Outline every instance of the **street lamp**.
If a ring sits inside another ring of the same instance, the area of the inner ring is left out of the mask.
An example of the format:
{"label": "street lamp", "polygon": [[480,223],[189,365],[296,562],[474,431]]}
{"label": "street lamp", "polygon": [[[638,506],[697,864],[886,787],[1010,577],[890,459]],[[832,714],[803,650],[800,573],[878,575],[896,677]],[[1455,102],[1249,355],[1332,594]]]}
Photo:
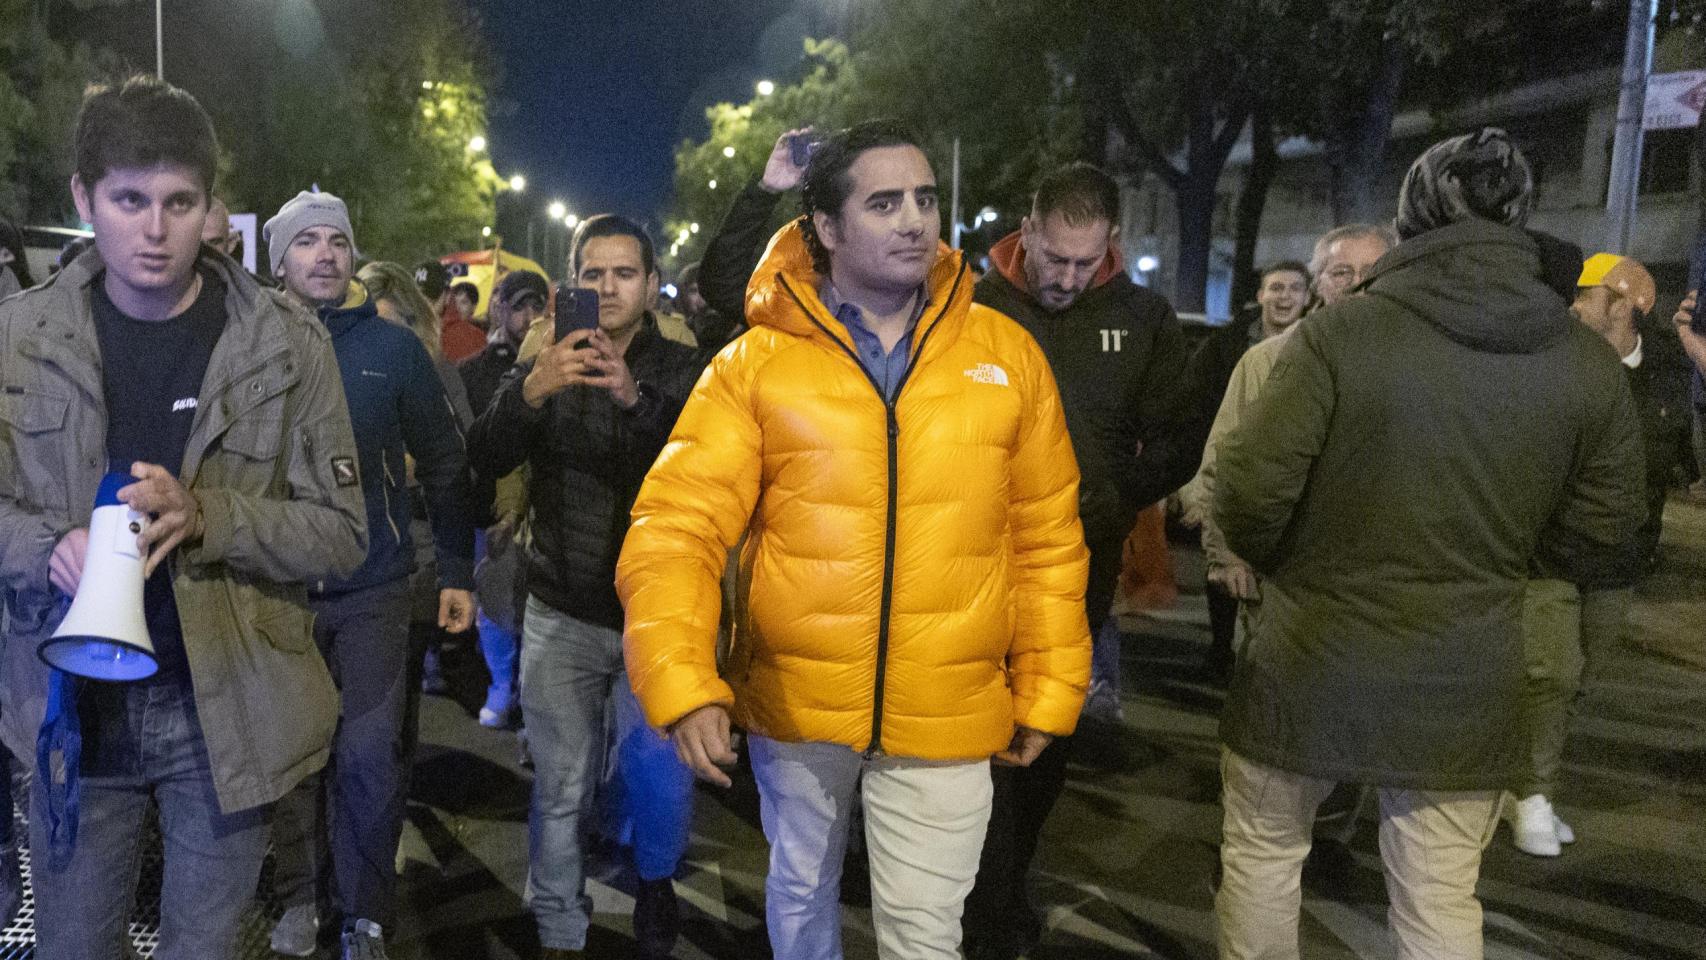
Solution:
{"label": "street lamp", "polygon": [[708,189],[713,190],[717,189],[717,179],[712,179],[708,181]]}
{"label": "street lamp", "polygon": [[579,217],[572,213],[568,213],[563,217],[563,221],[566,227],[570,229],[574,229],[580,224]]}
{"label": "street lamp", "polygon": [[776,87],[773,81],[766,79],[758,81],[756,85],[756,91],[759,96],[763,97],[767,97],[774,94]]}
{"label": "street lamp", "polygon": [[566,206],[562,201],[558,200],[550,203],[547,209],[548,216],[554,220],[559,220],[564,219],[567,215],[567,210]]}
{"label": "street lamp", "polygon": [[692,222],[689,229],[692,234],[696,234],[700,232],[700,224],[697,222]]}
{"label": "street lamp", "polygon": [[485,137],[481,135],[476,135],[469,140],[468,149],[471,152],[484,152],[487,148],[487,141]]}
{"label": "street lamp", "polygon": [[722,151],[723,157],[733,159],[736,154],[736,148],[732,146],[725,146]]}
{"label": "street lamp", "polygon": [[492,230],[490,226],[482,227],[481,234],[482,238],[488,238],[492,235]]}
{"label": "street lamp", "polygon": [[518,173],[509,177],[508,185],[511,190],[517,192],[521,192],[525,190],[526,184],[526,178],[522,175]]}

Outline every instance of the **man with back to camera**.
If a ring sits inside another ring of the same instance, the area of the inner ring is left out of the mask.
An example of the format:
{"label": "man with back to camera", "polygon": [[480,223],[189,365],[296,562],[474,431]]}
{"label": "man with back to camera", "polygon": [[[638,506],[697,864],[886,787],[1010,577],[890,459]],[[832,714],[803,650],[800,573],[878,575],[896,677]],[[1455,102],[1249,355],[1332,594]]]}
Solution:
{"label": "man with back to camera", "polygon": [[[337,715],[336,691],[312,646],[312,615],[303,582],[355,568],[366,549],[353,437],[329,337],[301,308],[199,246],[214,179],[217,151],[212,123],[192,96],[150,76],[89,88],[77,120],[71,195],[95,234],[95,244],[46,284],[0,306],[0,575],[7,614],[2,729],[8,750],[75,775],[37,775],[30,819],[37,957],[65,960],[110,956],[125,937],[147,805],[157,804],[165,851],[157,956],[171,960],[234,959],[241,916],[252,901],[266,848],[268,806],[325,762]],[[147,553],[145,613],[159,672],[135,683],[75,682],[46,670],[36,655],[78,589],[89,550],[88,512],[109,465],[136,478],[117,498],[153,518],[141,537]]]}
{"label": "man with back to camera", "polygon": [[345,960],[384,960],[383,930],[395,922],[396,859],[409,772],[403,767],[409,655],[409,578],[414,562],[404,456],[411,456],[431,514],[439,577],[439,626],[458,633],[472,622],[473,503],[462,433],[429,354],[412,331],[382,319],[362,284],[352,278],[356,246],[344,201],[328,193],[302,192],[285,204],[263,229],[272,269],[289,295],[316,313],[331,337],[348,401],[359,455],[359,476],[371,538],[367,558],[352,574],[313,584],[314,638],[338,685],[342,709],[328,775],[305,782],[279,805],[274,819],[278,866],[274,882],[287,909],[272,933],[275,952],[304,957],[316,950],[321,911],[335,883]]}
{"label": "man with back to camera", "polygon": [[1634,533],[1642,514],[1639,427],[1623,372],[1603,340],[1569,316],[1565,299],[1548,285],[1540,241],[1522,230],[1534,198],[1528,162],[1500,129],[1486,128],[1430,147],[1406,175],[1398,205],[1399,246],[1382,259],[1360,294],[1319,312],[1287,338],[1256,406],[1220,445],[1213,514],[1231,549],[1262,578],[1262,605],[1235,671],[1222,722],[1223,874],[1216,901],[1220,955],[1228,960],[1298,957],[1299,877],[1316,809],[1338,781],[1376,786],[1391,932],[1399,959],[1482,956],[1482,909],[1474,893],[1483,851],[1496,825],[1501,790],[1524,775],[1521,602],[1530,559],[1539,554],[1578,570]]}
{"label": "man with back to camera", "polygon": [[[935,176],[916,139],[890,122],[871,121],[828,137],[805,172],[801,218],[777,234],[749,289],[746,334],[719,354],[699,383],[637,501],[616,577],[627,613],[625,656],[638,700],[700,778],[726,786],[732,721],[747,728],[770,854],[765,911],[777,960],[827,960],[841,956],[838,889],[856,785],[863,800],[879,957],[958,958],[961,914],[988,827],[991,757],[1023,767],[1075,726],[1088,678],[1090,644],[1082,597],[1088,561],[1078,517],[1077,467],[1047,358],[1019,324],[972,300],[969,272],[958,254],[943,251]],[[744,535],[736,631],[722,680],[716,660],[720,581],[728,552]]]}
{"label": "man with back to camera", "polygon": [[[470,432],[470,451],[477,471],[494,478],[528,465],[529,549],[521,657],[521,708],[535,767],[526,896],[547,958],[576,956],[585,948],[593,905],[585,890],[584,818],[606,750],[606,708],[614,707],[619,744],[653,755],[661,751],[655,821],[635,824],[635,865],[641,881],[633,916],[642,958],[667,957],[677,935],[677,905],[671,878],[686,848],[693,780],[638,714],[621,657],[622,608],[613,580],[631,505],[705,362],[698,350],[664,336],[651,309],[659,284],[652,240],[642,227],[624,217],[604,213],[581,222],[571,245],[569,266],[576,285],[598,294],[598,326],[560,339],[547,323],[544,349],[509,372]],[[511,281],[502,282],[515,330],[544,307],[526,281]]]}
{"label": "man with back to camera", "polygon": [[[1014,319],[1037,341],[1056,379],[1081,478],[1079,508],[1090,553],[1086,606],[1091,634],[1100,644],[1120,575],[1124,544],[1141,509],[1165,497],[1189,478],[1197,463],[1196,425],[1176,409],[1177,388],[1186,359],[1183,335],[1166,299],[1130,280],[1119,247],[1119,188],[1110,176],[1088,163],[1072,163],[1045,176],[1019,229],[996,244],[990,254],[992,268],[975,286],[973,299]],[[1026,769],[995,766],[992,814],[977,881],[966,907],[966,950],[973,960],[1017,957],[1036,944],[1042,927],[1028,899],[1026,879],[1043,826],[1064,785],[1071,740],[1055,744]]]}

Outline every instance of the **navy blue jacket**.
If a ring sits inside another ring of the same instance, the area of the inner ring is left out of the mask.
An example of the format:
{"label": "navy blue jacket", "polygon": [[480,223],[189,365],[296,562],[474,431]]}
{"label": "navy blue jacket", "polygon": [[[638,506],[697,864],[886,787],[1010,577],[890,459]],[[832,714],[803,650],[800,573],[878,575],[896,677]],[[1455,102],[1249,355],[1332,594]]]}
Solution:
{"label": "navy blue jacket", "polygon": [[412,516],[404,453],[415,458],[415,477],[423,488],[431,517],[440,588],[473,589],[474,513],[464,437],[429,355],[413,333],[378,316],[372,301],[365,299],[359,305],[321,309],[318,313],[331,335],[344,386],[357,446],[370,541],[367,558],[349,577],[316,583],[317,594],[337,595],[407,577],[416,568],[409,529]]}

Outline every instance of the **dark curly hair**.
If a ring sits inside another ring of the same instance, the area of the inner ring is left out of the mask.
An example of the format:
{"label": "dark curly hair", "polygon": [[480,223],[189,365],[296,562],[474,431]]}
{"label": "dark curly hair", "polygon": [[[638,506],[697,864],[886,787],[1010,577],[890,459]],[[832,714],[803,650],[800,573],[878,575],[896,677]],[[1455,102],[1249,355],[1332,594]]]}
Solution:
{"label": "dark curly hair", "polygon": [[899,122],[888,119],[872,119],[831,134],[814,152],[804,175],[801,191],[801,229],[816,271],[826,277],[830,271],[829,253],[822,243],[815,228],[814,215],[820,211],[837,219],[852,190],[852,184],[848,172],[859,156],[870,149],[895,146],[919,146],[918,139]]}

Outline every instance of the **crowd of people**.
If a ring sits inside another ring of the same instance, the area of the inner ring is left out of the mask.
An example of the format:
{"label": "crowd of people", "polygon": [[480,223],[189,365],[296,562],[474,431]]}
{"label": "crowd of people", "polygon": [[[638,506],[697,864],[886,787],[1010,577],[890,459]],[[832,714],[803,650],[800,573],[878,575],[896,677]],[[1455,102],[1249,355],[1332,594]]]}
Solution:
{"label": "crowd of people", "polygon": [[[266,280],[243,271],[215,184],[217,137],[195,98],[157,79],[91,88],[77,121],[71,194],[94,239],[37,286],[12,237],[1,235],[0,301],[0,574],[5,614],[0,739],[32,776],[28,815],[40,958],[111,956],[126,931],[144,810],[156,804],[166,847],[158,957],[229,957],[269,846],[276,852],[274,952],[382,959],[398,919],[396,862],[422,692],[442,692],[455,638],[475,636],[489,677],[479,723],[522,728],[533,775],[526,895],[544,959],[582,955],[593,919],[586,877],[594,831],[631,850],[639,956],[669,957],[681,923],[672,880],[687,850],[697,780],[727,788],[745,751],[771,853],[764,898],[769,948],[779,960],[839,958],[841,873],[849,843],[863,843],[878,951],[885,958],[1017,960],[1042,936],[1027,877],[1066,774],[1078,725],[1139,514],[1166,503],[1202,538],[1214,641],[1204,675],[1224,685],[1219,951],[1227,959],[1297,957],[1301,870],[1340,871],[1360,817],[1376,815],[1399,957],[1468,960],[1483,955],[1475,878],[1502,815],[1522,851],[1555,857],[1574,834],[1552,807],[1571,706],[1620,635],[1633,584],[1654,564],[1667,489],[1698,473],[1706,342],[1691,296],[1666,324],[1644,265],[1528,230],[1533,178],[1517,145],[1491,127],[1435,144],[1409,170],[1392,225],[1344,225],[1322,235],[1311,259],[1266,266],[1252,309],[1192,348],[1169,303],[1125,269],[1116,181],[1086,162],[1047,172],[1018,230],[995,245],[981,274],[942,241],[935,170],[912,133],[881,120],[825,135],[789,130],[665,304],[653,239],[624,216],[589,216],[573,235],[562,289],[529,270],[500,274],[485,294],[442,267],[362,260],[347,203],[330,192],[300,192],[265,222]],[[137,514],[155,674],[127,684],[50,671],[36,655],[77,593],[91,551],[88,510],[105,483]],[[553,320],[575,288],[597,292],[597,323],[582,330]],[[772,233],[781,197],[798,192],[801,212]]]}

